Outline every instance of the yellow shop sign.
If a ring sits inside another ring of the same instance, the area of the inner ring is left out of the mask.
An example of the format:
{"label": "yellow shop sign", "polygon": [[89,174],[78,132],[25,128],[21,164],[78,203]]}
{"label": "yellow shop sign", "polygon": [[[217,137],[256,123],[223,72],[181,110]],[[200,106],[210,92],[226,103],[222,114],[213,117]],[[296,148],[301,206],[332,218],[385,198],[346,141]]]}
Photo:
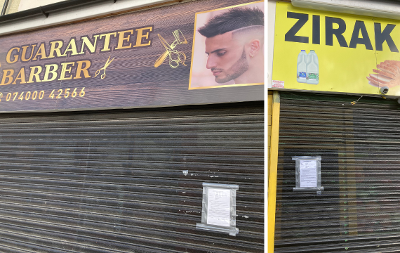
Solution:
{"label": "yellow shop sign", "polygon": [[277,88],[299,90],[307,90],[364,94],[381,94],[383,89],[388,89],[387,95],[400,95],[400,21],[369,17],[351,15],[297,8],[286,2],[278,2],[276,9],[272,87]]}

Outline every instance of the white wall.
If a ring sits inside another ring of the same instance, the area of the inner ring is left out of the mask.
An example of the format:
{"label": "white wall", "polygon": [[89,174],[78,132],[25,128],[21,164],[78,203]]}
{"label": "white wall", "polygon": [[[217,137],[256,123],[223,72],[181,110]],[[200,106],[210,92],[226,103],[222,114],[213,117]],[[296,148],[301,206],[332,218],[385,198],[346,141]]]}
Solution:
{"label": "white wall", "polygon": [[378,0],[291,0],[293,6],[303,8],[307,8],[314,9],[322,11],[329,11],[342,13],[346,13],[356,15],[364,15],[368,16],[395,19],[400,20],[400,6],[398,1]]}
{"label": "white wall", "polygon": [[[7,11],[6,9],[6,14],[9,14],[17,12],[19,7],[20,0],[10,0],[8,4]],[[1,2],[1,7],[0,7],[2,10],[5,1],[0,1]],[[34,2],[33,0],[32,2]]]}
{"label": "white wall", "polygon": [[20,0],[20,5],[19,3],[18,11],[22,11],[28,9],[35,8],[37,7],[46,5],[58,2],[65,1],[67,0]]}
{"label": "white wall", "polygon": [[[114,0],[110,0],[100,3],[96,3],[83,7],[75,7],[67,10],[52,12],[47,18],[43,15],[21,19],[5,23],[0,25],[0,36],[12,33],[47,27],[70,22],[92,18],[103,15],[133,10],[147,6],[157,4],[171,2],[170,0],[119,0],[114,3]],[[22,0],[27,1],[36,2],[36,0]],[[50,0],[42,0],[45,1],[52,1]],[[56,1],[58,0],[51,0]]]}

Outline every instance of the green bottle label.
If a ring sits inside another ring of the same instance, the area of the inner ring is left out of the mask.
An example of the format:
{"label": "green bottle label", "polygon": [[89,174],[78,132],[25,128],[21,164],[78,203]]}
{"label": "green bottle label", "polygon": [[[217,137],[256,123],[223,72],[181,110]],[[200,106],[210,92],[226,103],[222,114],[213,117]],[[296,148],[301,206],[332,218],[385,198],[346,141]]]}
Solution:
{"label": "green bottle label", "polygon": [[308,79],[313,79],[318,80],[319,78],[319,74],[317,73],[309,73],[308,75]]}

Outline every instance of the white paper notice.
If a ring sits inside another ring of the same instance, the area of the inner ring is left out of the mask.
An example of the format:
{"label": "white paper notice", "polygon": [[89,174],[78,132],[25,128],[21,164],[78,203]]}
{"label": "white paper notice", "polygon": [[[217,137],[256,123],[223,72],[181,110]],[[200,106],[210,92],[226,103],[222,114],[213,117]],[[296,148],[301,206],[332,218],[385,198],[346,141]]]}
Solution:
{"label": "white paper notice", "polygon": [[208,199],[207,220],[207,224],[221,226],[229,227],[230,225],[231,212],[230,207],[230,196],[231,190],[227,189],[222,189],[212,188],[208,187]]}
{"label": "white paper notice", "polygon": [[315,160],[300,160],[300,187],[317,187],[317,161]]}

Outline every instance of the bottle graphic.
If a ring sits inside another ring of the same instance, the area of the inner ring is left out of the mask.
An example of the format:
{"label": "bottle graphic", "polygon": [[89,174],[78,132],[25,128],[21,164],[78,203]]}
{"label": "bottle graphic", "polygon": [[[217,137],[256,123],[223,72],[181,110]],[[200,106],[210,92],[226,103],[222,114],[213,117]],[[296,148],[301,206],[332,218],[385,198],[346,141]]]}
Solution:
{"label": "bottle graphic", "polygon": [[307,56],[307,66],[306,71],[307,81],[305,81],[309,84],[318,84],[319,82],[319,66],[318,59],[317,55],[314,50],[310,50],[309,54]]}
{"label": "bottle graphic", "polygon": [[307,58],[307,54],[305,50],[301,50],[301,51],[298,56],[297,63],[297,81],[300,83],[305,83],[307,82],[307,78],[306,74],[307,72],[307,64],[306,62]]}

